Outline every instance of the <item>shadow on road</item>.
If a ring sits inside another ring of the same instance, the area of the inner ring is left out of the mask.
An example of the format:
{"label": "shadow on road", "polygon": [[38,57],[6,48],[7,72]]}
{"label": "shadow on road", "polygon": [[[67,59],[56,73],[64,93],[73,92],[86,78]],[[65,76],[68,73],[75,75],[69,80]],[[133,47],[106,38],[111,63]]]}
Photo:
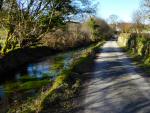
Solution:
{"label": "shadow on road", "polygon": [[[128,57],[123,53],[121,51],[118,47],[105,47],[101,50],[101,54],[97,54],[97,58],[95,59],[95,63],[92,70],[83,74],[84,77],[91,78],[84,84],[83,85],[83,92],[78,98],[78,100],[82,101],[76,108],[72,110],[72,112],[77,113],[150,113],[150,93],[148,92],[150,89],[149,78],[144,78],[141,73],[137,73],[135,72],[136,68]],[[117,54],[120,53],[122,54]]]}

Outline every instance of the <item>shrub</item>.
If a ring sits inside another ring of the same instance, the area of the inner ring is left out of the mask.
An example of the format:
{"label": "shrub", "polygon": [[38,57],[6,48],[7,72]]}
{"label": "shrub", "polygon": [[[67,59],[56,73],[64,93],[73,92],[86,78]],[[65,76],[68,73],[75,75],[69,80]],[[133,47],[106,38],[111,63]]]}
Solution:
{"label": "shrub", "polygon": [[65,26],[52,32],[47,33],[41,40],[41,43],[52,48],[56,49],[65,50],[71,48],[77,47],[89,44],[89,43],[105,39],[107,39],[112,36],[110,35],[112,34],[111,30],[108,25],[104,20],[100,19],[90,18],[92,19],[90,19],[83,23],[72,22],[68,22]]}

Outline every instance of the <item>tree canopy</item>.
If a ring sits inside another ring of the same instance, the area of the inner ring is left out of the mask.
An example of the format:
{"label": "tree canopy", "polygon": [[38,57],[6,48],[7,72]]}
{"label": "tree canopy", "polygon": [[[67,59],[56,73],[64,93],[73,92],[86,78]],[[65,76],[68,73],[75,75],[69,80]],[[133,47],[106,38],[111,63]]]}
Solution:
{"label": "tree canopy", "polygon": [[1,21],[0,26],[1,27],[7,30],[8,30],[8,34],[6,38],[5,45],[2,51],[2,54],[6,52],[8,47],[9,48],[14,49],[17,45],[20,47],[27,47],[33,45],[35,45],[41,37],[42,37],[48,32],[62,26],[63,25],[68,21],[67,19],[70,15],[74,16],[80,13],[87,13],[89,14],[94,13],[95,8],[93,4],[91,6],[91,0],[1,0],[0,3],[0,7],[1,11],[0,12],[2,16],[0,17]]}

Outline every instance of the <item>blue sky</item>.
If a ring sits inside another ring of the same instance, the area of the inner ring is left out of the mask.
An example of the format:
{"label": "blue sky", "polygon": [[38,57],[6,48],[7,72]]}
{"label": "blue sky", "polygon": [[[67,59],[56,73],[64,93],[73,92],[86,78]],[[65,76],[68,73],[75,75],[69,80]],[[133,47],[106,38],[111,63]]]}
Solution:
{"label": "blue sky", "polygon": [[102,18],[107,19],[111,14],[115,14],[115,15],[119,16],[120,19],[127,22],[131,22],[132,20],[132,16],[133,12],[139,8],[140,4],[140,1],[142,0],[98,0],[100,1],[100,5],[99,3],[97,11],[97,16]]}

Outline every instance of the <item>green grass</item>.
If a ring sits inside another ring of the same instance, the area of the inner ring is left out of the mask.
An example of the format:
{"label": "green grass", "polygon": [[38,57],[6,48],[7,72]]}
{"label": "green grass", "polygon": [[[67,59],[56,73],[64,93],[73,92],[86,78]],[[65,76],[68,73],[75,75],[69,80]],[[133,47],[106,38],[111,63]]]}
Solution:
{"label": "green grass", "polygon": [[54,64],[52,66],[52,70],[56,70],[60,69],[64,67],[64,58],[62,57],[56,57],[54,60]]}
{"label": "green grass", "polygon": [[50,83],[52,81],[48,80],[41,80],[39,81],[29,81],[24,83],[20,85],[18,90],[20,91],[24,91],[28,90],[37,89],[41,88],[41,87],[46,85]]}
{"label": "green grass", "polygon": [[4,86],[6,91],[6,94],[9,95],[12,93],[17,92],[24,92],[30,90],[37,89],[35,90],[42,88],[42,87],[47,85],[47,84],[51,83],[51,80],[48,80],[44,79],[46,80],[41,80],[27,81],[12,83],[8,83]]}
{"label": "green grass", "polygon": [[0,37],[5,37],[7,35],[7,31],[0,28]]}
{"label": "green grass", "polygon": [[23,76],[18,80],[22,82],[33,81],[38,80],[38,78],[36,77],[31,77],[27,75],[25,76]]}

